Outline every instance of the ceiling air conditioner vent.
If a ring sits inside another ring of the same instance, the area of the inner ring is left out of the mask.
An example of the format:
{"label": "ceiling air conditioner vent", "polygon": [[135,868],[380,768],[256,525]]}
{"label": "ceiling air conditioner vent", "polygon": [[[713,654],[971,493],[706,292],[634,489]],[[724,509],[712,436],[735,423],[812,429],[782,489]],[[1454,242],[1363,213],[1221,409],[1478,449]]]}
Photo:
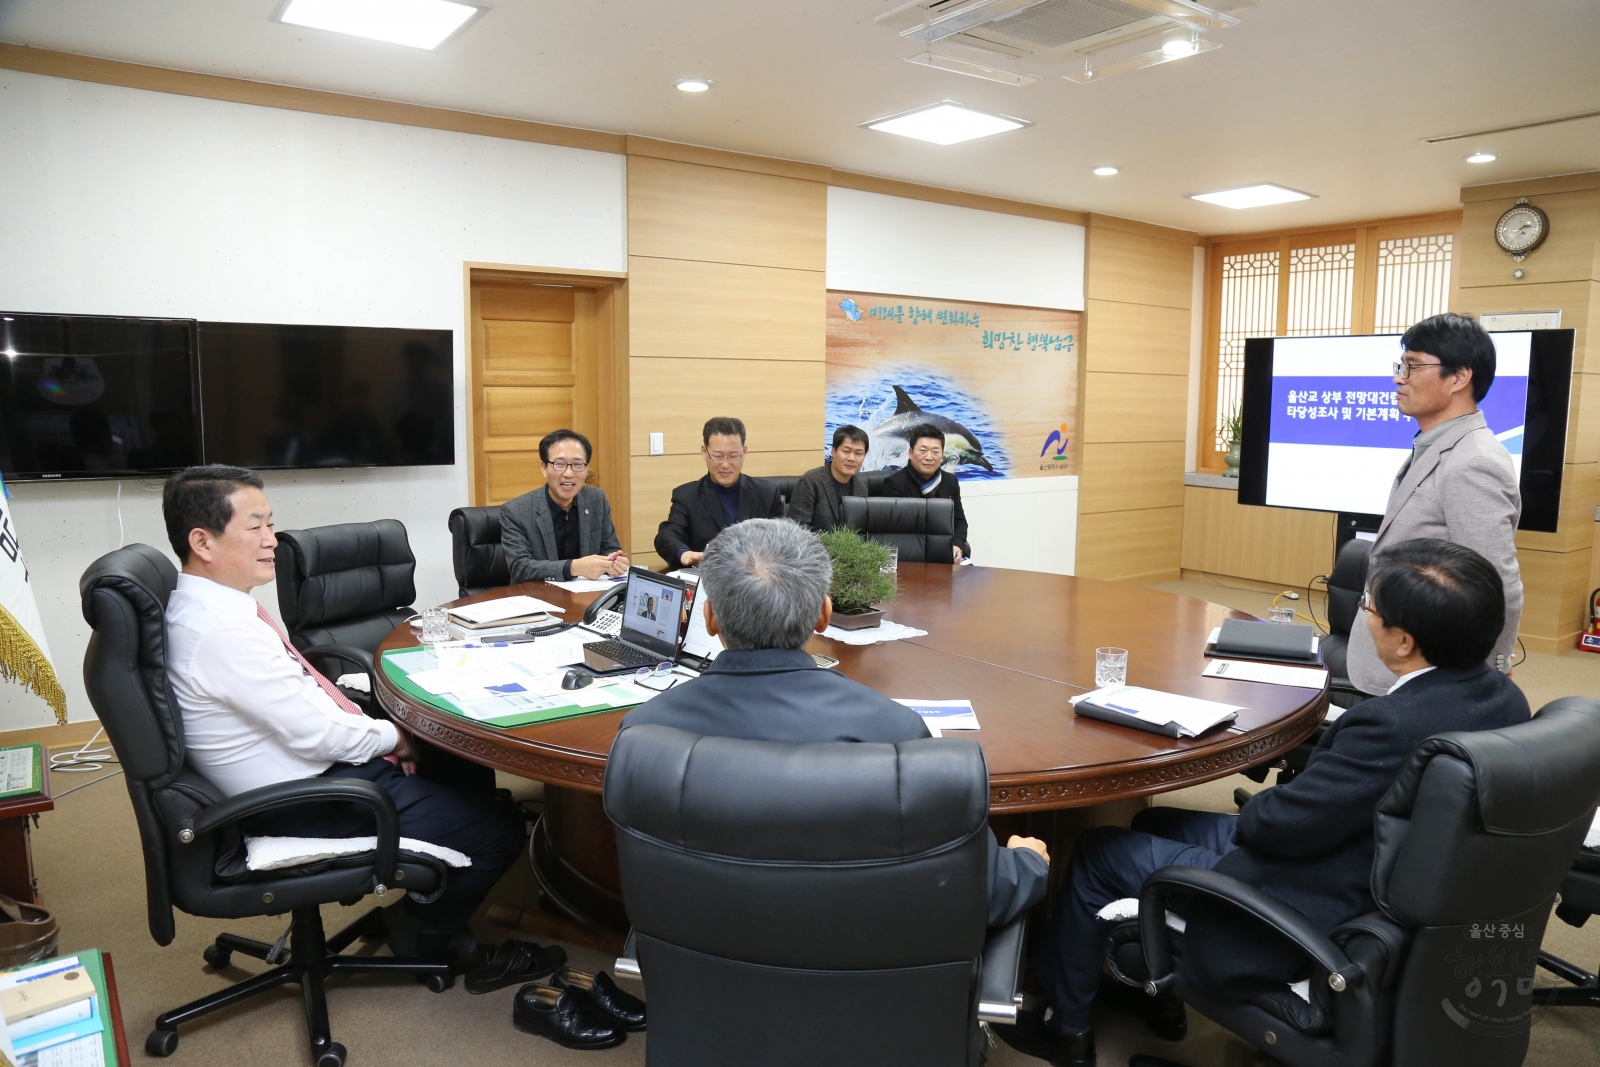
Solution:
{"label": "ceiling air conditioner vent", "polygon": [[1116,0],[1052,0],[990,23],[977,32],[985,36],[1001,36],[1030,44],[1043,49],[1056,49],[1090,37],[1150,20],[1152,11]]}

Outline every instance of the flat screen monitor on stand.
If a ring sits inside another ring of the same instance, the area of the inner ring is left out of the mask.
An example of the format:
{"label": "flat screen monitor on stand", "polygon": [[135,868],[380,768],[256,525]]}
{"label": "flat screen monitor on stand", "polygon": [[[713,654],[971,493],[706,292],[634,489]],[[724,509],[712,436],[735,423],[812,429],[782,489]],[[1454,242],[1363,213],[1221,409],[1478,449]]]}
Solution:
{"label": "flat screen monitor on stand", "polygon": [[[1250,339],[1246,341],[1238,503],[1340,513],[1338,543],[1377,530],[1395,477],[1410,452],[1418,424],[1397,409],[1392,367],[1402,355],[1398,335]],[[1560,329],[1495,333],[1497,375],[1480,406],[1490,430],[1506,446],[1518,473],[1522,507],[1519,529],[1555,532],[1559,515],[1575,331]]]}

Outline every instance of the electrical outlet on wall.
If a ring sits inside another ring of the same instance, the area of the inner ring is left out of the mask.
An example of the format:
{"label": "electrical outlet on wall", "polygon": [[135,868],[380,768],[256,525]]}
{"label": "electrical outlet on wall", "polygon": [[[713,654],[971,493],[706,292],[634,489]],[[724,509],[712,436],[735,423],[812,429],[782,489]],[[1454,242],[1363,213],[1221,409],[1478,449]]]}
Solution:
{"label": "electrical outlet on wall", "polygon": [[651,432],[649,435],[649,454],[653,456],[664,454],[664,433],[660,432]]}

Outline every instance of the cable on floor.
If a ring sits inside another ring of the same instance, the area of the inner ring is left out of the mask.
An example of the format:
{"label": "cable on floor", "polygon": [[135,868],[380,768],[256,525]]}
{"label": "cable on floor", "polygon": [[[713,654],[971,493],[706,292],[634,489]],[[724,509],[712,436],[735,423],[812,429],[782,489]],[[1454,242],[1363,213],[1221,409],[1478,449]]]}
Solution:
{"label": "cable on floor", "polygon": [[59,800],[69,794],[97,783],[122,774],[122,770],[119,769],[108,774],[73,787],[65,791],[53,794],[51,800]]}
{"label": "cable on floor", "polygon": [[81,748],[68,752],[52,752],[50,756],[50,768],[52,773],[63,772],[67,773],[100,771],[105,769],[107,764],[116,764],[120,762],[116,757],[109,743],[99,747],[93,747],[104,731],[102,726]]}

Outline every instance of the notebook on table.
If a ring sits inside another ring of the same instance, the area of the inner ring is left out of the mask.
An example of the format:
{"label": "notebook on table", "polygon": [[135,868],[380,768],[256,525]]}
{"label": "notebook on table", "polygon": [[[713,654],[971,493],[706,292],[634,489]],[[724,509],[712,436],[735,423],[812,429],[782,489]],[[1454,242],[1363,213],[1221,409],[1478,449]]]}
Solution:
{"label": "notebook on table", "polygon": [[1318,636],[1313,626],[1300,624],[1292,625],[1235,619],[1226,619],[1212,634],[1205,651],[1205,656],[1257,660],[1267,662],[1321,666],[1323,662]]}

